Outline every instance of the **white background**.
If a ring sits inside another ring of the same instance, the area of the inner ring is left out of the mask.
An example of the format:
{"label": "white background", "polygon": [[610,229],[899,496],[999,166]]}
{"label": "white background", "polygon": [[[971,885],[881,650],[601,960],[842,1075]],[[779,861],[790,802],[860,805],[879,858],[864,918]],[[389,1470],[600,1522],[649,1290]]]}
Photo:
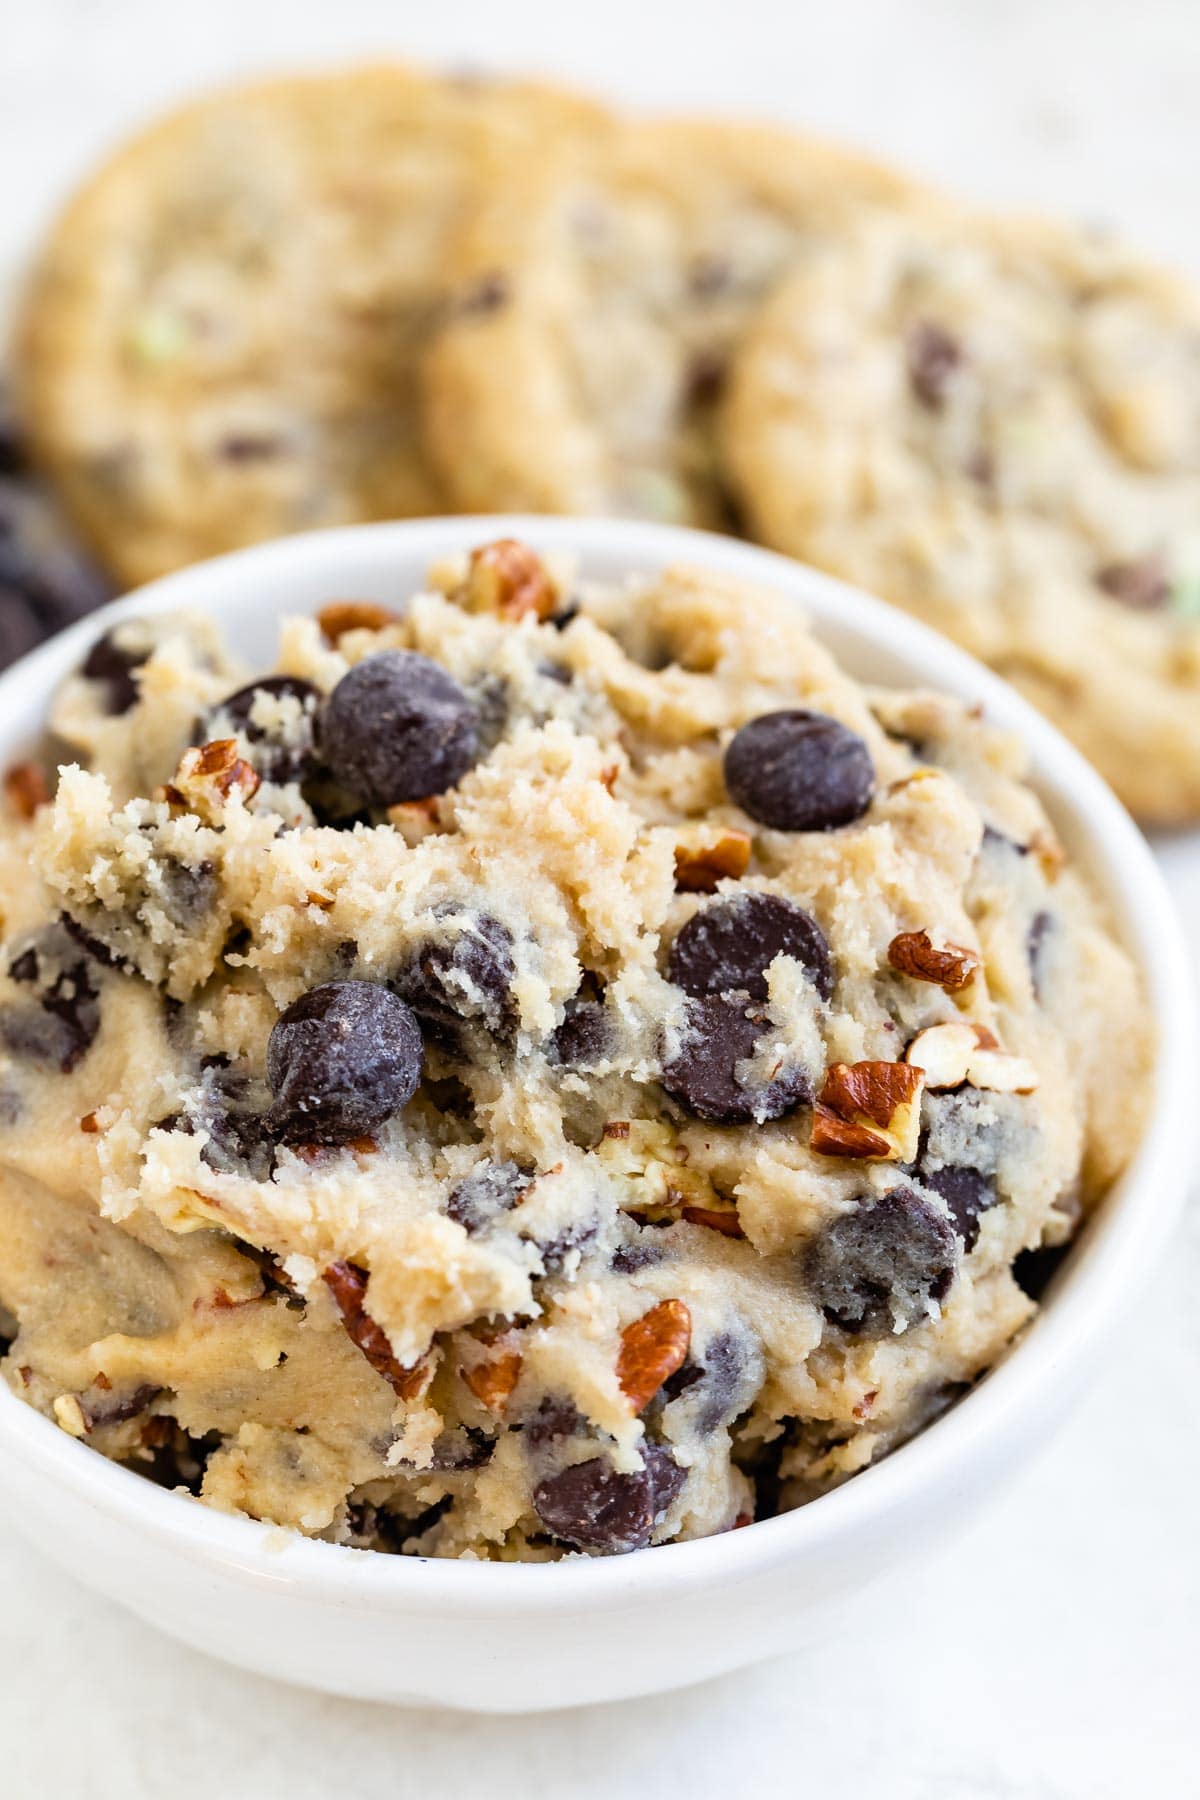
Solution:
{"label": "white background", "polygon": [[[205,1799],[526,1795],[706,1800],[756,1794],[882,1800],[1168,1800],[1200,1793],[1200,1560],[1196,1494],[1200,1484],[1200,1225],[1194,1209],[1157,1281],[1113,1320],[1110,1362],[1087,1405],[974,1530],[894,1587],[870,1627],[844,1643],[674,1697],[521,1721],[385,1711],[287,1690],[207,1663],[89,1597],[17,1543],[0,1543],[0,1780],[7,1800]],[[15,275],[54,203],[106,142],[175,95],[227,76],[385,50],[448,63],[560,73],[639,103],[758,112],[838,131],[974,195],[1115,222],[1160,254],[1200,271],[1195,225],[1200,144],[1200,2],[1192,0],[642,0],[73,0],[0,0],[0,279]],[[1161,846],[1177,895],[1200,942],[1200,835]]]}

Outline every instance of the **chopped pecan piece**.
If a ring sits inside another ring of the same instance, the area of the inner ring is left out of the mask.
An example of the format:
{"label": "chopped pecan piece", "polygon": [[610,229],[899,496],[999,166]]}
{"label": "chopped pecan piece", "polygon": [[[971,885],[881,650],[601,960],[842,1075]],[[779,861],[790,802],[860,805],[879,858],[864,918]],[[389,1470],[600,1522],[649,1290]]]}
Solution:
{"label": "chopped pecan piece", "polygon": [[952,1089],[967,1083],[976,1089],[1024,1094],[1034,1091],[1038,1084],[1038,1071],[1028,1059],[1003,1052],[995,1035],[988,1027],[963,1021],[939,1024],[919,1032],[909,1045],[905,1055],[908,1064],[924,1071],[926,1084],[932,1090]]}
{"label": "chopped pecan piece", "polygon": [[463,1379],[470,1390],[483,1405],[496,1414],[503,1414],[522,1371],[522,1356],[518,1350],[507,1350],[497,1357],[462,1369]]}
{"label": "chopped pecan piece", "polygon": [[719,1208],[684,1205],[681,1209],[680,1216],[684,1221],[716,1231],[729,1237],[740,1238],[744,1236],[736,1207],[732,1206]]}
{"label": "chopped pecan piece", "polygon": [[749,834],[735,828],[710,828],[702,826],[685,828],[675,846],[675,886],[680,891],[713,893],[721,879],[738,879],[745,873],[750,861],[751,839]]}
{"label": "chopped pecan piece", "polygon": [[909,1162],[917,1155],[923,1070],[912,1064],[865,1060],[854,1064],[834,1064],[827,1070],[814,1112],[810,1144],[819,1154]]}
{"label": "chopped pecan piece", "polygon": [[618,1381],[636,1414],[642,1412],[665,1381],[683,1365],[689,1349],[691,1330],[690,1310],[681,1299],[668,1299],[660,1302],[626,1328],[622,1335],[617,1364]]}
{"label": "chopped pecan piece", "polygon": [[374,1369],[386,1379],[400,1397],[407,1400],[417,1398],[428,1384],[430,1369],[425,1359],[407,1368],[397,1361],[385,1332],[365,1311],[365,1298],[369,1277],[365,1270],[347,1261],[338,1261],[326,1268],[322,1275],[338,1307],[346,1332]]}
{"label": "chopped pecan piece", "polygon": [[888,946],[888,960],[892,968],[913,979],[938,985],[948,992],[958,992],[970,984],[982,964],[980,956],[971,949],[951,943],[939,950],[934,946],[926,930],[899,933]]}
{"label": "chopped pecan piece", "polygon": [[184,751],[172,782],[165,788],[166,796],[172,805],[181,805],[207,819],[219,815],[225,804],[236,793],[247,803],[260,787],[260,777],[257,771],[238,754],[237,739],[229,738],[216,740]]}
{"label": "chopped pecan piece", "polygon": [[399,614],[380,604],[368,601],[345,600],[328,603],[317,612],[316,619],[322,634],[335,647],[342,636],[353,630],[379,631],[398,620]]}
{"label": "chopped pecan piece", "polygon": [[558,608],[558,593],[541,560],[533,550],[516,539],[507,538],[479,547],[471,553],[468,576],[461,596],[472,611],[494,613],[506,619],[516,620],[531,614],[540,621],[548,620]]}
{"label": "chopped pecan piece", "polygon": [[39,808],[48,802],[50,796],[44,771],[39,765],[30,760],[10,766],[6,771],[3,778],[4,791],[9,803],[18,816],[27,821],[32,819]]}

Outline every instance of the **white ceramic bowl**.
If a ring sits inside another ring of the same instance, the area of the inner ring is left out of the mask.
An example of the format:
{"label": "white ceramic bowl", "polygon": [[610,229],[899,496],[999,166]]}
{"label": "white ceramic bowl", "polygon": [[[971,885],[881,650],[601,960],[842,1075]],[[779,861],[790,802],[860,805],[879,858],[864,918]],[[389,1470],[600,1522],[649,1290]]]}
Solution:
{"label": "white ceramic bowl", "polygon": [[645,1694],[693,1682],[836,1633],[869,1587],[961,1525],[1057,1424],[1095,1365],[1105,1324],[1126,1309],[1181,1202],[1196,1094],[1189,970],[1170,901],[1146,844],[1107,788],[1057,732],[976,662],[897,611],[788,560],[713,536],[634,523],[460,518],[333,531],[260,547],[173,575],[81,623],[0,677],[0,765],[38,736],[51,692],[103,628],[123,617],[174,608],[210,612],[252,665],[272,666],[279,616],[347,596],[396,603],[412,593],[434,558],[509,533],[548,550],[579,550],[585,575],[612,579],[683,560],[768,583],[794,597],[850,671],[873,682],[926,685],[978,702],[1030,744],[1036,783],[1067,844],[1109,900],[1117,927],[1143,971],[1159,1027],[1153,1116],[1141,1151],[1068,1260],[1039,1318],[1010,1355],[957,1406],[883,1463],[805,1508],[724,1536],[612,1558],[529,1566],[395,1558],[310,1542],[165,1492],[77,1443],[0,1387],[0,1504],[12,1526],[85,1582],[186,1643],[254,1671],[344,1695],[493,1711],[536,1710]]}

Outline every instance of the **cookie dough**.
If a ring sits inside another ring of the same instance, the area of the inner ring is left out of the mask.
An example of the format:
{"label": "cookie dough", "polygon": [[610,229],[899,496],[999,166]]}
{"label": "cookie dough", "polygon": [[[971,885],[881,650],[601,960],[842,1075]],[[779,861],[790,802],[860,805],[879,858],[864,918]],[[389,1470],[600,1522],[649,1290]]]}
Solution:
{"label": "cookie dough", "polygon": [[438,570],[401,613],[344,601],[286,623],[274,672],[241,669],[205,621],[159,617],[117,625],[58,694],[49,723],[75,752],[47,803],[15,805],[0,841],[0,1309],[10,1388],[93,1448],[214,1505],[350,1546],[439,1556],[526,1559],[609,1553],[724,1531],[801,1503],[864,1469],[937,1415],[994,1363],[1033,1314],[1046,1268],[1123,1165],[1140,1131],[1151,1040],[1136,973],[1023,779],[1021,747],[948,698],[862,689],[818,644],[794,604],[696,568],[597,589],[508,540]]}
{"label": "cookie dough", "polygon": [[1200,817],[1200,304],[1190,290],[1100,238],[1027,222],[986,224],[962,217],[937,230],[912,219],[875,222],[815,255],[770,299],[736,356],[722,426],[726,464],[750,530],[771,544],[874,590],[945,631],[1005,675],[1070,735],[1141,818],[1168,825]]}
{"label": "cookie dough", "polygon": [[416,364],[438,303],[449,246],[494,165],[520,144],[549,145],[586,124],[600,130],[601,109],[550,88],[448,79],[383,65],[218,94],[171,116],[116,155],[90,180],[59,222],[33,276],[17,341],[21,397],[38,454],[80,525],[116,575],[131,585],[208,555],[311,526],[438,512],[446,509],[421,445],[416,414]]}
{"label": "cookie dough", "polygon": [[519,158],[475,217],[458,249],[455,297],[425,366],[425,434],[448,495],[460,510],[620,514],[721,527],[731,520],[713,443],[713,414],[732,344],[769,285],[827,234],[843,230],[865,206],[907,207],[919,197],[911,183],[862,157],[782,130],[708,121],[634,123],[605,138],[597,152]]}

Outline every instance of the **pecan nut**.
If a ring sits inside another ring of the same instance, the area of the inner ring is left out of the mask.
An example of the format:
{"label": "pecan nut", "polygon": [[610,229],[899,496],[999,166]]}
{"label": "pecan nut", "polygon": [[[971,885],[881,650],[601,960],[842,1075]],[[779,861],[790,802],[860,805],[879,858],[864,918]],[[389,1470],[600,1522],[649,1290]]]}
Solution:
{"label": "pecan nut", "polygon": [[523,1358],[518,1350],[509,1350],[494,1358],[462,1369],[463,1380],[478,1400],[493,1413],[502,1415],[520,1376]]}
{"label": "pecan nut", "polygon": [[507,538],[478,547],[471,553],[468,575],[460,597],[471,611],[493,613],[510,621],[530,615],[540,621],[548,620],[557,610],[558,596],[556,588],[540,559],[532,549],[518,540]]}
{"label": "pecan nut", "polygon": [[208,819],[218,814],[235,794],[247,803],[260,787],[260,777],[257,771],[239,755],[237,739],[227,737],[184,750],[172,782],[164,790],[171,805],[182,806]]}
{"label": "pecan nut", "polygon": [[854,1064],[833,1064],[827,1070],[814,1112],[810,1146],[820,1154],[908,1162],[915,1159],[918,1147],[921,1097],[925,1072],[914,1064],[864,1060]]}
{"label": "pecan nut", "polygon": [[959,992],[970,984],[981,966],[981,957],[969,948],[949,943],[941,950],[934,946],[926,930],[900,933],[888,945],[888,962],[893,969],[913,979],[938,985],[948,992]]}
{"label": "pecan nut", "polygon": [[375,602],[346,600],[329,603],[317,612],[316,619],[321,632],[331,645],[337,645],[341,637],[351,631],[362,630],[377,632],[398,621],[399,615],[391,609]]}
{"label": "pecan nut", "polygon": [[674,852],[676,889],[680,891],[712,893],[722,879],[738,879],[745,874],[751,855],[751,839],[749,834],[736,828],[699,827],[686,827],[679,835]]}
{"label": "pecan nut", "polygon": [[617,1363],[618,1381],[634,1412],[641,1413],[653,1398],[663,1383],[682,1366],[688,1354],[691,1332],[691,1315],[686,1303],[678,1299],[668,1299],[660,1302],[626,1328],[622,1335]]}
{"label": "pecan nut", "polygon": [[31,821],[35,814],[50,799],[45,773],[39,765],[31,761],[25,761],[11,766],[4,772],[3,783],[5,795],[14,812],[23,820]]}
{"label": "pecan nut", "polygon": [[365,1297],[369,1279],[367,1271],[347,1261],[337,1261],[324,1270],[323,1278],[336,1303],[348,1336],[375,1370],[387,1380],[397,1394],[406,1401],[417,1398],[428,1385],[432,1372],[427,1358],[407,1367],[399,1363],[383,1328],[365,1311]]}

